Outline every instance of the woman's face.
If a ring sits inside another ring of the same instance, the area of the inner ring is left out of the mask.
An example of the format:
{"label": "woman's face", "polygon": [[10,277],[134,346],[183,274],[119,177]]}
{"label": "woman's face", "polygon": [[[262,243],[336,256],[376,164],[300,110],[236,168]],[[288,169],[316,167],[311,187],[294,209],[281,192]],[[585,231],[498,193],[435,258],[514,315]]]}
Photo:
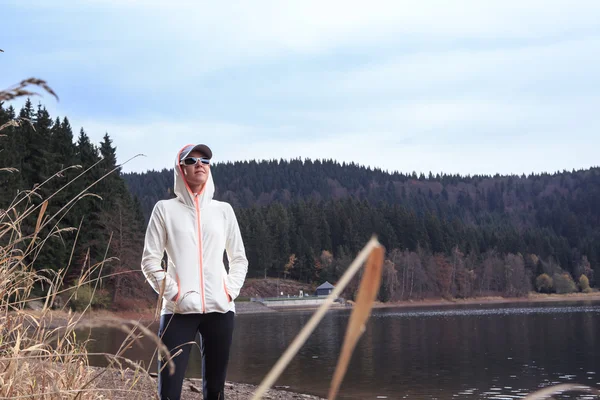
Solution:
{"label": "woman's face", "polygon": [[[188,165],[182,164],[181,167],[184,174],[184,177],[189,187],[193,190],[198,190],[204,185],[208,178],[210,167],[210,165],[208,165],[198,162],[193,165]],[[201,158],[205,157],[205,155],[197,151],[193,151],[186,157],[192,157]]]}

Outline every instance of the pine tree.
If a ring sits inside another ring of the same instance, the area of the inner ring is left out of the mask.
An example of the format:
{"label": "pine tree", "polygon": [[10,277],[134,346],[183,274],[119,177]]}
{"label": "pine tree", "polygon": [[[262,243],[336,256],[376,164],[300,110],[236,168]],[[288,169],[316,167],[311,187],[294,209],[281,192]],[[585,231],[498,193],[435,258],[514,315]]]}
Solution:
{"label": "pine tree", "polygon": [[77,210],[75,214],[77,225],[82,224],[79,234],[76,256],[72,272],[77,276],[78,268],[82,267],[89,251],[89,262],[92,266],[104,258],[106,247],[106,240],[103,230],[103,225],[101,221],[101,213],[102,211],[100,194],[95,187],[91,187],[101,176],[97,167],[93,167],[99,160],[98,151],[91,141],[82,127],[78,138],[76,148],[75,158],[84,170],[91,169],[80,179],[74,184],[74,188],[77,193],[83,193],[85,196],[78,201]]}
{"label": "pine tree", "polygon": [[[0,209],[6,209],[15,197],[19,189],[20,175],[18,170],[14,170],[20,167],[20,156],[18,146],[18,130],[13,126],[6,126],[0,133],[0,184],[2,188],[0,192]],[[10,121],[14,121],[15,117],[15,113],[12,107],[5,109],[0,101],[0,126],[2,126]]]}

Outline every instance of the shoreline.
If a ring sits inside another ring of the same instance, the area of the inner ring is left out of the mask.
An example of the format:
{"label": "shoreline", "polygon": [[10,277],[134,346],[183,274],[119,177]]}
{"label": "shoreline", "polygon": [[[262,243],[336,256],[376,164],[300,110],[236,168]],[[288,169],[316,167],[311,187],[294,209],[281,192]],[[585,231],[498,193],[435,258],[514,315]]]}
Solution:
{"label": "shoreline", "polygon": [[[374,301],[373,308],[421,308],[442,306],[469,305],[520,303],[570,302],[581,301],[600,301],[600,291],[589,293],[553,294],[546,294],[531,292],[525,297],[482,296],[462,299],[458,298],[449,299],[441,298],[431,298],[385,302]],[[265,307],[270,309],[274,312],[282,312],[301,311],[316,310],[320,306],[289,306]],[[329,310],[337,310],[352,309],[352,306],[347,306],[333,305]],[[257,314],[254,312],[240,309],[237,314]],[[245,303],[238,303],[237,306]]]}
{"label": "shoreline", "polygon": [[[158,399],[158,383],[155,374],[150,375],[140,371],[135,371],[129,368],[122,369],[115,369],[102,367],[86,366],[90,374],[97,375],[97,378],[88,390],[102,392],[112,399],[134,400],[141,399]],[[225,381],[225,398],[232,400],[248,400],[252,397],[258,386],[250,384]],[[326,400],[318,396],[289,391],[287,386],[273,386],[266,392],[264,398],[275,400],[303,399],[310,400]],[[190,378],[185,378],[182,387],[181,400],[197,400],[202,392],[202,379]]]}
{"label": "shoreline", "polygon": [[455,299],[433,298],[418,300],[411,300],[383,303],[377,301],[372,308],[398,308],[446,306],[459,305],[471,305],[519,303],[539,303],[587,301],[600,301],[600,290],[599,292],[585,293],[557,294],[544,294],[532,292],[526,297],[485,296],[462,299]]}
{"label": "shoreline", "polygon": [[[526,297],[515,297],[485,296],[462,299],[429,298],[417,300],[407,300],[383,303],[376,301],[372,308],[417,308],[442,307],[460,305],[487,305],[515,303],[542,303],[588,301],[600,301],[600,291],[589,293],[555,294],[543,294],[532,292]],[[98,318],[134,320],[145,323],[156,321],[154,308],[149,310],[123,311],[97,310],[87,311],[80,321],[87,321]],[[257,303],[241,302],[236,304],[236,315],[256,315],[266,313],[288,312],[317,310],[319,306],[286,306],[270,307],[261,305],[257,308]],[[49,323],[49,327],[66,326],[69,320],[80,318],[82,314],[58,310],[51,310],[46,314],[46,319]],[[351,310],[353,306],[333,306],[331,310]],[[39,316],[41,312],[32,310],[25,310],[27,314]]]}

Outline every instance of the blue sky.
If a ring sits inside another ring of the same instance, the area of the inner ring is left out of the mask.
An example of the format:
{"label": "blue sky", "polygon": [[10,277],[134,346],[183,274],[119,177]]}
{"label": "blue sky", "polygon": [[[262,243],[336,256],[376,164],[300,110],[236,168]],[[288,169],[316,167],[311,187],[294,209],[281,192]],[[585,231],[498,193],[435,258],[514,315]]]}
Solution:
{"label": "blue sky", "polygon": [[598,166],[600,129],[600,1],[556,0],[286,1],[228,1],[82,0],[76,1],[2,0],[0,8],[3,23],[0,44],[0,87],[7,87],[31,75],[47,80],[60,97],[60,103],[46,95],[41,99],[53,116],[68,116],[76,132],[82,126],[96,143],[107,131],[114,141],[120,162],[140,152],[146,155],[125,165],[125,172],[171,167],[175,152],[186,143],[205,143],[212,147],[215,161],[309,157],[351,161],[388,170],[472,174],[550,172]]}

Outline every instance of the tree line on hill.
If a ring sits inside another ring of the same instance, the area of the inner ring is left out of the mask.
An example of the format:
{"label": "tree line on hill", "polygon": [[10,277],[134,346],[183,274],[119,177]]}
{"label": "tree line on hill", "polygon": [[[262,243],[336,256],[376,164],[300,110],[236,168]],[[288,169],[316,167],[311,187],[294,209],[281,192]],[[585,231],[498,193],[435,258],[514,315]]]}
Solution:
{"label": "tree line on hill", "polygon": [[[285,277],[307,282],[335,281],[374,232],[388,250],[380,299],[394,300],[432,296],[466,297],[491,294],[520,295],[532,289],[564,293],[596,286],[600,259],[600,168],[576,171],[512,176],[468,176],[437,174],[405,174],[327,160],[293,160],[221,162],[211,166],[217,189],[215,197],[234,205],[249,259],[249,277]],[[27,204],[13,205],[24,197],[30,205],[49,199],[46,216],[56,215],[56,226],[50,224],[45,233],[53,233],[36,257],[35,268],[58,270],[68,268],[67,281],[75,282],[85,269],[95,264],[112,277],[102,280],[106,297],[98,302],[124,307],[127,300],[149,295],[140,279],[139,267],[145,224],[156,201],[173,196],[173,169],[140,173],[121,173],[112,139],[107,133],[98,147],[91,142],[83,127],[75,139],[68,118],[51,118],[47,110],[28,101],[19,111],[0,105],[0,125],[17,118],[21,123],[4,130],[0,142],[0,168],[15,168],[19,172],[1,171],[0,216],[13,219]],[[19,223],[24,233],[31,232],[37,223],[35,215]]]}
{"label": "tree line on hill", "polygon": [[[503,176],[474,176],[390,173],[377,169],[327,160],[296,160],[249,161],[218,163],[211,167],[217,189],[215,197],[231,203],[235,208],[245,242],[250,263],[249,276],[288,277],[308,282],[336,281],[342,271],[374,232],[386,248],[399,280],[409,271],[413,290],[399,292],[419,297],[444,295],[448,286],[450,295],[495,293],[509,296],[538,287],[536,280],[542,274],[551,280],[538,290],[564,292],[562,280],[566,275],[574,283],[566,286],[576,291],[581,275],[594,287],[600,260],[600,174],[599,168],[567,172]],[[157,200],[172,197],[173,172],[170,168],[159,171],[123,174],[130,190],[139,198],[146,218]],[[399,265],[390,254],[414,254]],[[451,285],[444,281],[447,263],[456,266],[450,269]],[[320,257],[325,253],[334,260],[326,269]],[[464,290],[464,277],[472,277],[471,290]],[[520,286],[514,282],[517,276],[524,281]],[[463,273],[457,265],[465,265],[467,273]]]}

